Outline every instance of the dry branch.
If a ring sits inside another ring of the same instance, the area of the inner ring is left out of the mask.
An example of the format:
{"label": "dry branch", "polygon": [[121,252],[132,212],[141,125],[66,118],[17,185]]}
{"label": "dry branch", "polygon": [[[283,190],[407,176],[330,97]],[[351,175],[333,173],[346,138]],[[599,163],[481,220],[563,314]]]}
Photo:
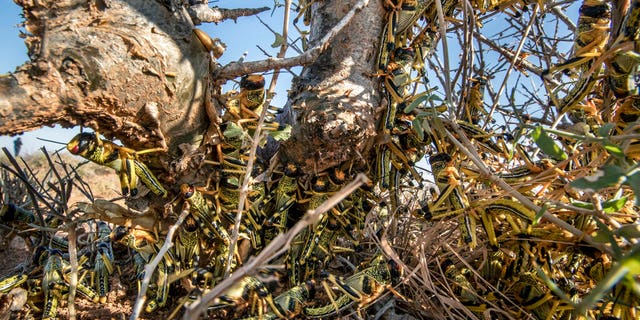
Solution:
{"label": "dry branch", "polygon": [[175,224],[170,227],[162,246],[158,251],[150,262],[144,267],[144,277],[142,281],[130,319],[134,320],[138,318],[146,300],[146,293],[153,275],[158,265],[164,258],[169,249],[174,246],[173,237],[175,233],[189,213],[189,205],[185,203],[185,206],[181,212]]}
{"label": "dry branch", "polygon": [[188,7],[187,10],[194,24],[197,25],[209,22],[217,23],[229,19],[235,20],[240,17],[254,15],[271,9],[267,7],[257,8],[226,9],[211,7],[205,4],[196,4]]}

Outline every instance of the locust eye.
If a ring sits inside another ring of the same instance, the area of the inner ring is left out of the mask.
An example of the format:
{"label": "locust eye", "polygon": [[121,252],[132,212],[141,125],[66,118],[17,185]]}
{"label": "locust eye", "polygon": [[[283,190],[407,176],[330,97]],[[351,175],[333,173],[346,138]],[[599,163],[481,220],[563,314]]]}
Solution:
{"label": "locust eye", "polygon": [[182,184],[180,188],[182,193],[183,197],[188,198],[192,197],[194,193],[195,189],[194,187],[188,184]]}
{"label": "locust eye", "polygon": [[77,154],[79,151],[79,147],[80,146],[76,145],[74,146],[73,146],[71,150],[68,150],[73,154]]}
{"label": "locust eye", "polygon": [[74,154],[78,154],[85,151],[89,148],[91,143],[95,138],[95,134],[91,133],[81,133],[74,137],[71,141],[67,146],[68,151]]}
{"label": "locust eye", "polygon": [[284,170],[284,174],[289,177],[297,177],[300,173],[301,170],[300,167],[293,163],[288,163],[290,164],[285,165]]}
{"label": "locust eye", "polygon": [[305,284],[307,291],[308,291],[309,299],[313,299],[314,298],[316,293],[315,286],[315,282],[313,279],[308,281]]}
{"label": "locust eye", "polygon": [[[78,152],[86,150],[91,142],[91,139],[84,139],[84,137],[79,140],[78,145],[77,144],[74,148],[74,150]],[[77,153],[75,152],[71,151],[74,153]]]}

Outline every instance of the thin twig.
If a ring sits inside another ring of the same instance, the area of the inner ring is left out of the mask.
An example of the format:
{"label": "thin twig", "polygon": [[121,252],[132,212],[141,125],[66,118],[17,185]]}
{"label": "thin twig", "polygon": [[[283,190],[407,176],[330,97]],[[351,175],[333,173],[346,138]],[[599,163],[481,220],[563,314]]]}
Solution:
{"label": "thin twig", "polygon": [[22,180],[26,187],[34,208],[36,210],[38,221],[41,225],[44,225],[44,221],[43,214],[38,204],[37,197],[46,205],[47,205],[52,212],[56,212],[53,207],[31,184],[28,178],[15,159],[8,150],[7,148],[3,147],[2,149],[5,154],[10,162],[14,166],[15,170],[12,169],[2,162],[1,167],[15,175],[18,179]]}
{"label": "thin twig", "polygon": [[[480,280],[494,292],[495,292],[502,301],[507,302],[514,307],[519,310],[522,314],[526,314],[526,310],[517,302],[511,299],[495,287],[482,276],[466,259],[462,257],[458,251],[454,250],[449,243],[445,243],[443,246],[456,257],[458,261],[462,262],[468,270],[472,272],[476,278]],[[483,299],[482,302],[487,304],[498,311],[501,308],[494,301],[487,299],[483,297],[477,297]],[[511,314],[504,313],[508,319],[515,320]]]}
{"label": "thin twig", "polygon": [[47,189],[45,185],[45,181],[48,181],[49,175],[51,172],[51,167],[45,176],[42,180],[37,179],[36,174],[28,163],[22,158],[20,159],[24,168],[22,169],[25,174],[25,177],[33,177],[30,181],[34,186],[34,190],[40,190],[43,197],[48,199],[47,203],[48,202],[53,202],[51,203],[59,204],[56,199],[52,198],[46,191]]}
{"label": "thin twig", "polygon": [[556,16],[563,22],[565,23],[568,30],[572,32],[576,32],[577,31],[577,27],[569,17],[562,11],[561,7],[556,5],[551,8],[551,12]]}
{"label": "thin twig", "polygon": [[78,279],[78,264],[77,245],[76,241],[77,237],[76,230],[76,222],[69,222],[67,231],[68,237],[68,244],[69,260],[71,268],[71,273],[69,281],[70,289],[68,299],[68,305],[69,319],[76,319],[76,309],[74,304]]}
{"label": "thin twig", "polygon": [[269,7],[253,8],[223,9],[215,7],[210,7],[206,4],[197,4],[188,7],[187,11],[195,25],[210,22],[217,23],[226,20],[231,19],[235,21],[238,18],[244,16],[250,16],[255,15],[270,9]]}
{"label": "thin twig", "polygon": [[189,207],[188,203],[185,203],[182,211],[175,224],[170,227],[162,247],[158,251],[153,259],[145,267],[144,271],[145,275],[140,287],[130,320],[136,320],[139,316],[146,299],[146,292],[150,283],[153,274],[158,265],[164,257],[164,256],[173,245],[173,237],[175,233],[189,213]]}
{"label": "thin twig", "polygon": [[[543,69],[532,64],[525,59],[519,57],[515,53],[500,46],[495,43],[480,33],[474,31],[474,37],[479,40],[483,43],[486,44],[494,50],[502,55],[511,61],[515,61],[529,71],[539,76],[542,74]],[[535,19],[532,19],[533,22]]]}
{"label": "thin twig", "polygon": [[450,66],[448,54],[449,54],[448,49],[446,33],[446,23],[443,10],[442,5],[440,1],[434,1],[436,5],[438,19],[439,25],[439,31],[441,35],[443,52],[444,66],[444,76],[445,80],[444,87],[445,88],[446,100],[450,103],[452,103],[452,85],[450,77]]}
{"label": "thin twig", "polygon": [[[283,19],[285,26],[283,26],[283,31],[282,38],[287,39],[286,44],[284,40],[283,43],[280,47],[286,46],[288,50],[289,47],[295,50],[299,54],[303,54],[302,50],[298,48],[295,44],[296,39],[292,39],[288,34],[288,29],[289,29],[287,16],[289,18],[289,11],[286,10],[286,2],[285,5],[285,18]],[[276,32],[269,24],[264,21],[259,17],[256,17],[260,23],[272,33],[276,34]],[[279,58],[283,58],[279,55],[278,56]]]}
{"label": "thin twig", "polygon": [[[501,84],[495,97],[500,97],[505,89],[510,75],[519,59],[522,49],[535,20],[536,19],[531,19],[525,30],[519,43],[513,58],[508,68]],[[493,103],[487,117],[491,120],[493,115],[495,111],[499,101],[497,98]],[[539,4],[536,3],[533,10],[531,15],[534,16],[538,13],[539,8]],[[490,122],[486,121],[484,125],[485,126]]]}
{"label": "thin twig", "polygon": [[[230,270],[235,253],[235,249],[237,244],[244,206],[249,191],[249,186],[252,180],[253,167],[257,151],[261,138],[262,128],[271,100],[270,96],[274,92],[279,74],[280,69],[275,69],[269,86],[257,126],[254,133],[249,155],[249,159],[247,163],[247,167],[240,192],[238,210],[236,214],[234,227],[232,233],[232,237],[229,248],[229,253],[224,275],[225,279],[229,274]],[[283,38],[287,40],[288,34],[288,25],[291,2],[290,0],[286,0],[284,10],[285,14],[283,20]],[[287,48],[287,41],[284,40],[277,57],[282,58],[285,56]]]}

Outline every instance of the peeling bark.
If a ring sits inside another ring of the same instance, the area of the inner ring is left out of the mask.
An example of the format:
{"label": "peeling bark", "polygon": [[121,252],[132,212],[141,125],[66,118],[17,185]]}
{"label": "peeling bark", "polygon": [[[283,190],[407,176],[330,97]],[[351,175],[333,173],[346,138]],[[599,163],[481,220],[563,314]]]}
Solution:
{"label": "peeling bark", "polygon": [[172,12],[157,2],[141,0],[117,1],[45,1],[41,2],[18,0],[25,14],[26,42],[31,61],[20,67],[14,73],[0,77],[0,114],[5,119],[0,128],[0,134],[11,135],[57,123],[67,127],[78,125],[94,128],[108,137],[116,137],[132,148],[139,149],[155,146],[169,146],[171,152],[176,152],[179,143],[192,143],[200,139],[208,123],[203,106],[206,89],[209,81],[209,56],[192,32],[192,26],[188,18],[178,11]]}
{"label": "peeling bark", "polygon": [[[330,46],[311,64],[303,69],[301,76],[295,79],[288,103],[294,112],[292,137],[282,145],[280,152],[281,160],[286,163],[296,163],[307,173],[318,172],[347,161],[365,161],[376,134],[376,111],[381,102],[378,79],[370,75],[375,72],[375,61],[377,57],[377,47],[385,13],[379,1],[371,1],[332,42]],[[311,25],[310,46],[312,46],[337,23],[357,1],[321,1],[313,4],[314,8]]]}

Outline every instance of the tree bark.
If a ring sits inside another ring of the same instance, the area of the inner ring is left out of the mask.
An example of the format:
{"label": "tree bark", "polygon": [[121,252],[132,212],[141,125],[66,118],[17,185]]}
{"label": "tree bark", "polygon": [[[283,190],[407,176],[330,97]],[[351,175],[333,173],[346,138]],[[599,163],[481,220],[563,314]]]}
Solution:
{"label": "tree bark", "polygon": [[[366,161],[376,133],[376,112],[381,103],[379,91],[379,79],[370,75],[376,71],[374,66],[377,58],[377,50],[385,12],[380,1],[371,1],[336,37],[316,61],[305,67],[300,76],[294,80],[288,104],[293,110],[293,128],[291,137],[280,149],[281,160],[285,163],[295,163],[308,173],[319,172],[347,161]],[[357,1],[320,1],[313,4],[309,46],[312,46],[335,25]]]}
{"label": "tree bark", "polygon": [[104,1],[69,0],[65,1],[41,1],[15,0],[24,9],[27,47],[31,61],[20,67],[14,73],[0,77],[0,114],[5,119],[0,128],[0,134],[11,135],[57,123],[67,127],[78,125],[94,128],[109,138],[116,137],[126,145],[135,149],[162,146],[177,154],[179,143],[193,143],[200,139],[209,122],[203,107],[209,80],[209,55],[192,32],[193,26],[184,11],[171,11],[157,2],[144,0]]}

